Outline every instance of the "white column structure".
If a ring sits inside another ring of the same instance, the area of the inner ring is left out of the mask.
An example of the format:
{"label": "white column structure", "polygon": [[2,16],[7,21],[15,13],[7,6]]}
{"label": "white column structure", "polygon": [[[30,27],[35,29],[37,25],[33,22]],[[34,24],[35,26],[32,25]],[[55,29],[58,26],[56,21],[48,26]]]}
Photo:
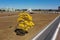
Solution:
{"label": "white column structure", "polygon": [[26,11],[28,12],[32,12],[32,9],[30,8]]}

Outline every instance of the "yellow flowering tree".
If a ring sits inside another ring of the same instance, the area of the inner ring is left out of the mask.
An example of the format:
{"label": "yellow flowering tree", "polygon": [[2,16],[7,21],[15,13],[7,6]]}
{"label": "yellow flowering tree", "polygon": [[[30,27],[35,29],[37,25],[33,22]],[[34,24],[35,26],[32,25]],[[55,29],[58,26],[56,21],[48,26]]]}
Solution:
{"label": "yellow flowering tree", "polygon": [[17,21],[18,23],[18,27],[16,28],[21,29],[23,29],[21,30],[27,31],[31,28],[33,28],[34,24],[32,21],[32,16],[27,12],[23,12],[19,13]]}

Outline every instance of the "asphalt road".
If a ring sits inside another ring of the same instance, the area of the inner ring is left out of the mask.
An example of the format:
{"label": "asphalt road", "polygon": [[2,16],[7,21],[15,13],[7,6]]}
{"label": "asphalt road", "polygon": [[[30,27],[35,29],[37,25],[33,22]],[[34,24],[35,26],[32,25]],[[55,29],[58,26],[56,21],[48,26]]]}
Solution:
{"label": "asphalt road", "polygon": [[60,28],[56,39],[56,40],[60,40]]}
{"label": "asphalt road", "polygon": [[38,40],[51,40],[51,39],[53,36],[54,32],[55,32],[58,25],[60,21],[60,17],[56,20],[55,21],[55,22],[50,25],[38,38],[35,39]]}

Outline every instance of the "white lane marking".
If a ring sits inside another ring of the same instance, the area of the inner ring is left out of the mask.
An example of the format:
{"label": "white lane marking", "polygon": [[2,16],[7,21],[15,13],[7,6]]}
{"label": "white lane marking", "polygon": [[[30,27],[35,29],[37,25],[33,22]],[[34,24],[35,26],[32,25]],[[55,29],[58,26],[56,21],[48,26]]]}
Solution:
{"label": "white lane marking", "polygon": [[56,40],[56,36],[57,37],[60,26],[60,22],[59,24],[51,40]]}
{"label": "white lane marking", "polygon": [[56,21],[59,17],[58,15],[48,26],[47,24],[47,27],[37,34],[32,40],[36,40],[47,28]]}

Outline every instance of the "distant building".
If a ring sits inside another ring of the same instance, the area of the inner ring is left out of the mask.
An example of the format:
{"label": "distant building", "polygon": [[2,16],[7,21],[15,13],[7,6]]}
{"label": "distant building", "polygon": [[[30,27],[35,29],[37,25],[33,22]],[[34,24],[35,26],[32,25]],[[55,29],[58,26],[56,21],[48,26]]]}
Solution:
{"label": "distant building", "polygon": [[12,8],[1,8],[0,11],[4,11],[13,12],[16,10]]}
{"label": "distant building", "polygon": [[59,5],[58,10],[60,10],[60,6]]}
{"label": "distant building", "polygon": [[11,11],[11,12],[16,10],[12,8],[8,8],[7,11]]}

